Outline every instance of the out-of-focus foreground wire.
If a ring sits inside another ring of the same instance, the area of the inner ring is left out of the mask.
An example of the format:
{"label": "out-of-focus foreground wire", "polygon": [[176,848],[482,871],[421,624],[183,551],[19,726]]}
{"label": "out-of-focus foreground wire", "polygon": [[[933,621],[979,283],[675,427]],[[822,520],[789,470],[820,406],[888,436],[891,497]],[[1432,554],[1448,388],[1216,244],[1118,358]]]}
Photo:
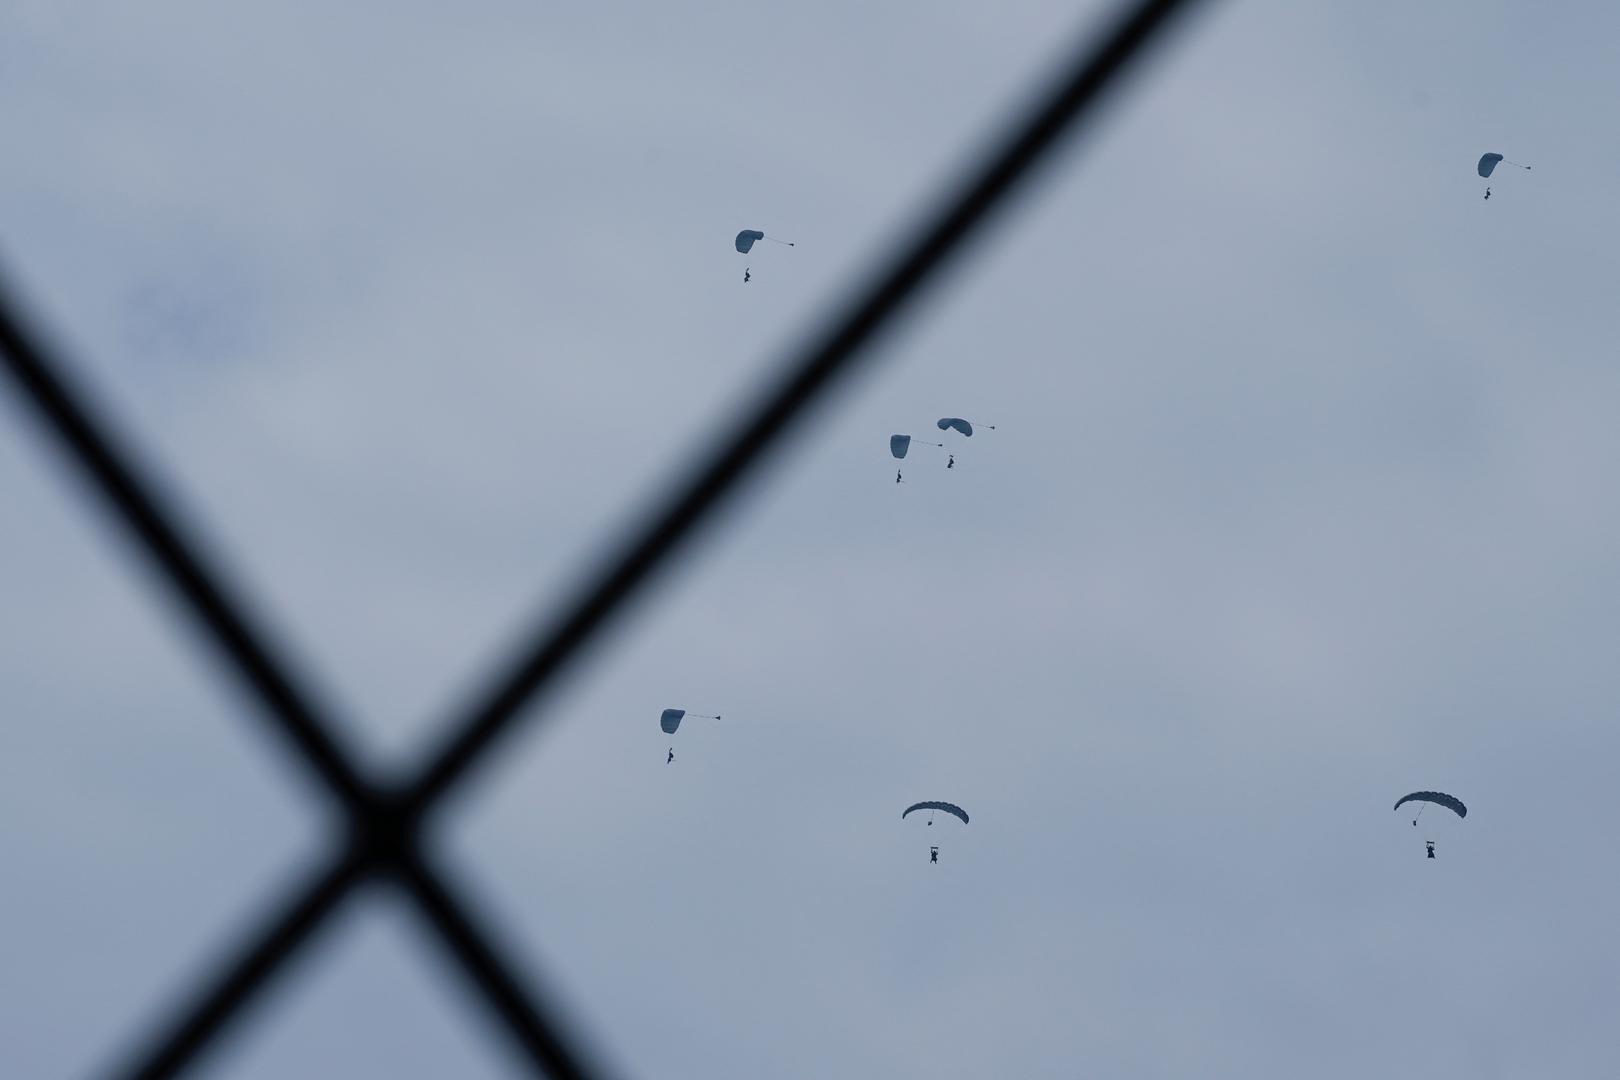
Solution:
{"label": "out-of-focus foreground wire", "polygon": [[337,728],[268,645],[246,606],[180,526],[180,519],[71,384],[65,367],[27,330],[10,292],[0,282],[0,359],[16,388],[119,520],[235,674],[263,703],[262,715],[330,791],[348,820],[339,853],[295,887],[276,912],[258,923],[111,1074],[155,1079],[178,1075],[240,1015],[363,880],[376,880],[403,889],[535,1070],[567,1080],[607,1075],[580,1052],[578,1035],[565,1033],[539,996],[512,971],[485,925],[425,857],[420,841],[421,818],[518,722],[521,712],[695,532],[808,411],[873,354],[872,343],[1004,205],[1065,134],[1094,112],[1106,90],[1196,0],[1138,0],[1100,35],[1086,37],[1049,91],[1018,120],[977,169],[968,170],[891,263],[875,271],[868,288],[825,321],[826,329],[785,363],[783,379],[631,536],[558,618],[542,621],[508,667],[497,674],[422,768],[397,786],[368,779],[336,737]]}

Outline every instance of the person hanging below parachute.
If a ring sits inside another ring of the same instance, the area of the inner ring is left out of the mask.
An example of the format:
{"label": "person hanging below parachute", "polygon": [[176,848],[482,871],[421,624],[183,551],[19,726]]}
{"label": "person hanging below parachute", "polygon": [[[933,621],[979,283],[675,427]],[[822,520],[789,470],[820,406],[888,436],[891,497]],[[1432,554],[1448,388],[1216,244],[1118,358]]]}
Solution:
{"label": "person hanging below parachute", "polygon": [[[661,730],[666,734],[673,736],[688,713],[681,709],[664,709],[661,714],[660,721]],[[722,720],[720,715],[708,716],[697,714],[690,714],[697,718],[703,719]],[[670,746],[666,760],[666,765],[673,762],[673,747]]]}
{"label": "person hanging below parachute", "polygon": [[[735,248],[738,253],[747,254],[751,251],[756,241],[766,240],[786,246],[796,246],[795,243],[783,241],[767,236],[760,230],[746,229],[739,232],[735,239]],[[751,267],[745,267],[744,283],[748,283],[751,279]]]}
{"label": "person hanging below parachute", "polygon": [[[1402,797],[1394,806],[1394,810],[1399,810],[1401,806],[1409,802],[1420,803],[1418,814],[1412,819],[1412,824],[1415,828],[1428,803],[1444,807],[1456,813],[1459,818],[1466,818],[1467,808],[1459,799],[1446,793],[1431,791],[1417,791]],[[1435,858],[1435,841],[1425,840],[1426,848],[1428,858]]]}
{"label": "person hanging below parachute", "polygon": [[[928,442],[916,439],[909,435],[895,434],[890,436],[890,447],[892,456],[897,460],[906,458],[912,443],[940,448],[945,448],[944,444]],[[897,468],[896,483],[902,483],[901,470]],[[953,467],[955,455],[951,455],[951,459],[947,464],[947,468]]]}
{"label": "person hanging below parachute", "polygon": [[[933,822],[933,815],[936,811],[945,813],[956,817],[966,825],[969,821],[969,816],[962,808],[952,803],[935,801],[924,801],[913,804],[902,813],[902,821],[914,811],[923,810],[929,811],[927,823],[931,828]],[[938,863],[938,846],[931,846],[930,851],[930,863]]]}
{"label": "person hanging below parachute", "polygon": [[[1478,175],[1482,178],[1490,178],[1497,165],[1503,163],[1529,171],[1533,167],[1505,159],[1500,153],[1485,153],[1479,160],[1477,167]],[[1491,188],[1488,184],[1483,198],[1488,201],[1491,197]]]}

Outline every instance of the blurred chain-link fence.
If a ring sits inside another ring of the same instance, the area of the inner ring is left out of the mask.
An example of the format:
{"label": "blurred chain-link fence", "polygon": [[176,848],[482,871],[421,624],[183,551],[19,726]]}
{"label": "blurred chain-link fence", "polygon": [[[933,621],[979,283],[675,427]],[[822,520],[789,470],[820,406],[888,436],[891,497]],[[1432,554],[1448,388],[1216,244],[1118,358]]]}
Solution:
{"label": "blurred chain-link fence", "polygon": [[998,212],[1062,138],[1095,114],[1103,96],[1192,3],[1187,0],[1139,0],[1098,34],[1089,34],[1028,113],[1009,122],[999,145],[980,167],[958,178],[938,213],[922,224],[892,264],[874,268],[869,285],[845,310],[828,313],[824,331],[786,365],[780,382],[666,501],[648,510],[643,527],[620,539],[603,573],[511,653],[519,659],[468,705],[446,742],[416,776],[366,776],[285,658],[274,654],[250,611],[208,560],[115,437],[113,425],[94,415],[62,365],[5,290],[0,290],[0,351],[16,388],[215,644],[219,659],[261,700],[263,719],[294,748],[342,810],[349,829],[327,864],[292,886],[282,908],[234,947],[112,1071],[110,1075],[150,1078],[178,1076],[239,1017],[361,882],[375,878],[403,891],[466,974],[468,990],[495,1013],[536,1072],[565,1079],[606,1075],[526,978],[509,967],[491,931],[476,918],[457,881],[433,865],[420,840],[424,822],[444,795],[464,779],[497,741],[512,736],[521,718],[531,728],[546,714],[528,707],[591,638],[605,630],[626,601],[653,576],[750,471],[759,468],[793,422],[862,361],[872,359],[874,338]]}

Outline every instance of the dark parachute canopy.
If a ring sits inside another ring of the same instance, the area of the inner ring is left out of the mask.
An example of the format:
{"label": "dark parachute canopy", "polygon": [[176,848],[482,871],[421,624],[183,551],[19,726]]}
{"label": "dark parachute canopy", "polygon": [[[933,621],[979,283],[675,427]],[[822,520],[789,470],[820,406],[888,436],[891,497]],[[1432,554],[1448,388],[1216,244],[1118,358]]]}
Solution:
{"label": "dark parachute canopy", "polygon": [[747,254],[758,240],[767,240],[785,246],[797,246],[794,242],[784,241],[774,237],[769,237],[760,230],[746,229],[738,233],[735,240],[736,252]]}
{"label": "dark parachute canopy", "polygon": [[969,815],[960,807],[947,802],[933,801],[923,801],[912,805],[903,812],[902,819],[911,813],[918,810],[935,810],[945,812],[954,815],[965,824],[969,822]]}
{"label": "dark parachute canopy", "polygon": [[[660,723],[661,729],[667,734],[674,734],[684,718],[688,715],[688,711],[681,709],[666,709],[661,712]],[[716,715],[690,714],[698,719],[707,719],[720,720],[722,716]]]}
{"label": "dark parachute canopy", "polygon": [[[958,417],[945,417],[936,421],[936,426],[942,431],[954,430],[960,433],[965,437],[971,437],[974,433],[974,424],[969,420]],[[977,426],[990,430],[995,430],[995,425],[981,424]]]}
{"label": "dark parachute canopy", "polygon": [[1510,160],[1498,153],[1485,153],[1479,160],[1477,168],[1478,175],[1483,178],[1490,178],[1494,170],[1498,164],[1504,164],[1528,171],[1532,170],[1531,166]]}
{"label": "dark parachute canopy", "polygon": [[905,434],[892,434],[889,443],[892,456],[898,459],[905,458],[911,445],[914,441],[921,445],[939,448],[944,448],[944,444],[930,442],[923,440],[915,440],[913,436]]}
{"label": "dark parachute canopy", "polygon": [[1433,803],[1447,808],[1453,811],[1460,817],[1466,817],[1467,808],[1461,801],[1452,795],[1433,791],[1418,791],[1404,796],[1395,804],[1394,809],[1398,810],[1402,805],[1408,802],[1420,802]]}

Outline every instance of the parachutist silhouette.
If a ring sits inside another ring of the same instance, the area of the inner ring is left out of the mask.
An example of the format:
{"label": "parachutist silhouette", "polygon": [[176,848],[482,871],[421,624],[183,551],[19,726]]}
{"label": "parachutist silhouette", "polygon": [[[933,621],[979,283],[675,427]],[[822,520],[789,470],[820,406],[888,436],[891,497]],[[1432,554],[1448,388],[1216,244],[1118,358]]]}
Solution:
{"label": "parachutist silhouette", "polygon": [[668,756],[666,760],[666,764],[672,763],[673,759],[673,750],[671,747],[668,752]]}
{"label": "parachutist silhouette", "polygon": [[954,468],[954,454],[950,454],[947,465],[948,469]]}
{"label": "parachutist silhouette", "polygon": [[751,268],[745,268],[745,273],[744,282],[747,283],[751,280]]}
{"label": "parachutist silhouette", "polygon": [[898,484],[903,482],[902,480],[901,471],[897,469],[896,482]]}
{"label": "parachutist silhouette", "polygon": [[1436,858],[1435,851],[1435,842],[1431,841],[1426,841],[1427,857],[1431,859]]}
{"label": "parachutist silhouette", "polygon": [[1491,190],[1488,186],[1484,195],[1484,199],[1487,200],[1491,197]]}
{"label": "parachutist silhouette", "polygon": [[938,863],[938,847],[936,846],[930,848],[930,863]]}

